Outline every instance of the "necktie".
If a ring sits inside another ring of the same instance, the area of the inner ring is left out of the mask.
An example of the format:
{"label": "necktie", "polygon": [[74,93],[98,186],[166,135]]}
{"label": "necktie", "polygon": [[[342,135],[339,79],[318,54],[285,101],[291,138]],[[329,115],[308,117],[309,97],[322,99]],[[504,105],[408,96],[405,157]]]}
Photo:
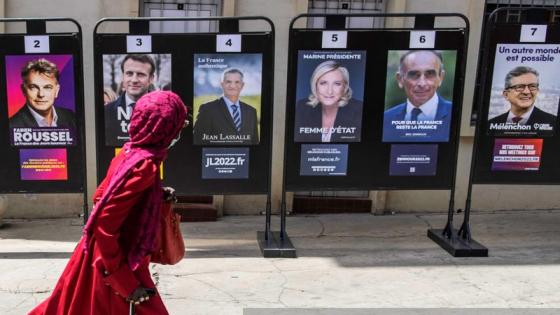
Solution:
{"label": "necktie", "polygon": [[418,119],[419,114],[423,113],[422,112],[422,110],[418,108],[414,108],[413,110],[412,108],[411,115],[411,119],[409,120],[413,121],[417,121]]}
{"label": "necktie", "polygon": [[232,111],[232,115],[234,123],[235,126],[237,131],[239,132],[241,128],[241,120],[239,111],[237,105],[233,104],[232,106],[231,104]]}
{"label": "necktie", "polygon": [[132,112],[136,103],[137,102],[133,102],[129,104],[126,109],[127,111],[128,117],[129,117],[128,119],[132,118],[131,117]]}
{"label": "necktie", "polygon": [[518,123],[522,120],[522,117],[518,116],[516,116],[512,118],[512,122],[517,124]]}

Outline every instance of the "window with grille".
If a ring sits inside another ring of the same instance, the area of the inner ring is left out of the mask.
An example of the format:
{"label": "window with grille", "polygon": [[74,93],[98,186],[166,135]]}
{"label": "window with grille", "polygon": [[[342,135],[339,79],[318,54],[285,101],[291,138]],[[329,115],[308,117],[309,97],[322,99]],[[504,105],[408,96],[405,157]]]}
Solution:
{"label": "window with grille", "polygon": [[[221,15],[222,0],[176,0],[144,1],[140,0],[140,16],[149,17],[208,17]],[[209,21],[154,21],[150,23],[150,33],[193,33],[216,32],[218,23]]]}
{"label": "window with grille", "polygon": [[521,23],[521,11],[516,9],[520,7],[531,8],[553,8],[552,14],[549,16],[550,22],[560,22],[560,0],[487,0],[485,3],[485,8],[483,20],[480,44],[479,48],[479,52],[477,72],[477,79],[475,85],[472,111],[471,118],[471,126],[475,126],[478,115],[477,110],[477,105],[481,88],[480,84],[481,80],[481,70],[483,54],[483,48],[486,44],[484,35],[487,21],[491,13],[498,8],[510,8],[505,10],[494,16],[496,22],[505,23]]}
{"label": "window with grille", "polygon": [[[309,0],[308,5],[308,13],[337,14],[356,14],[379,13],[384,13],[386,0]],[[352,17],[347,19],[346,24],[346,28],[381,28],[384,24],[384,20],[381,18],[367,17]],[[325,28],[325,18],[317,17],[308,19],[308,28]]]}

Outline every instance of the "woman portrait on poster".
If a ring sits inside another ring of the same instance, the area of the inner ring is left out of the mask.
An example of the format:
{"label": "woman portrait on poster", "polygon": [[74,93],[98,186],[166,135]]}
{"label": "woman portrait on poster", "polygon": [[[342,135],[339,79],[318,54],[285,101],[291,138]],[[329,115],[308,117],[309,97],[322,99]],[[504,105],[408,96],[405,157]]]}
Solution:
{"label": "woman portrait on poster", "polygon": [[135,308],[136,314],[164,315],[168,313],[150,275],[149,264],[151,255],[155,249],[160,223],[160,211],[164,197],[159,168],[169,148],[176,142],[185,123],[186,115],[186,107],[179,97],[171,92],[158,91],[142,96],[136,103],[129,126],[130,141],[126,143],[120,152],[111,162],[106,176],[93,195],[94,206],[79,242],[50,296],[28,314],[33,315],[85,315],[128,314],[131,307]]}
{"label": "woman portrait on poster", "polygon": [[311,93],[307,99],[299,100],[296,105],[294,142],[360,142],[362,111],[363,102],[352,98],[352,90],[350,86],[350,74],[347,68],[336,61],[328,60],[318,65],[314,70],[310,79],[310,87]]}

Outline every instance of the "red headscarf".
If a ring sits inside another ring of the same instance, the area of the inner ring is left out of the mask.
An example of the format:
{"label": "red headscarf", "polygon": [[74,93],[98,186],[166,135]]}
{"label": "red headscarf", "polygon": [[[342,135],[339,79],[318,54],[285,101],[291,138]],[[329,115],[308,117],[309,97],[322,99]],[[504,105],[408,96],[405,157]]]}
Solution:
{"label": "red headscarf", "polygon": [[[84,247],[86,251],[97,216],[106,203],[125,183],[135,166],[145,159],[151,159],[158,164],[165,159],[169,145],[177,137],[184,125],[186,117],[186,107],[180,98],[172,92],[166,91],[156,91],[142,96],[137,102],[133,111],[129,126],[130,141],[123,146],[125,156],[122,162],[118,165],[100,199],[95,205],[93,210],[84,229],[85,240]],[[128,262],[133,271],[137,267],[141,260],[153,250],[155,236],[159,228],[160,209],[163,197],[160,177],[156,176],[155,184],[146,192],[149,194],[138,224],[142,227],[128,255]]]}

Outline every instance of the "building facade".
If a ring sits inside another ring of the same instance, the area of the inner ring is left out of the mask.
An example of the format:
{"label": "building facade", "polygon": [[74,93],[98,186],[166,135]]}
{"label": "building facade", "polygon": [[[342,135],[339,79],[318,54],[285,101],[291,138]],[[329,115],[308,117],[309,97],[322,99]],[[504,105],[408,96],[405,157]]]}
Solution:
{"label": "building facade", "polygon": [[[96,21],[105,17],[134,17],[158,13],[165,16],[163,9],[165,4],[185,3],[185,15],[197,15],[247,16],[256,15],[267,16],[274,22],[276,30],[275,73],[274,99],[275,107],[273,115],[275,136],[273,141],[272,208],[274,212],[279,211],[282,187],[282,161],[284,146],[284,108],[286,92],[288,32],[291,19],[301,13],[325,11],[332,12],[339,10],[345,2],[351,10],[359,2],[359,9],[382,10],[387,13],[460,13],[468,17],[471,26],[464,93],[457,175],[456,208],[463,208],[467,192],[468,180],[474,134],[474,127],[470,124],[482,27],[487,0],[379,0],[369,1],[245,0],[196,0],[197,7],[191,7],[188,0],[158,1],[118,0],[118,6],[115,1],[59,0],[42,1],[30,0],[1,0],[0,5],[0,15],[8,18],[21,17],[48,17],[61,16],[73,18],[81,23],[83,30],[85,101],[85,117],[94,117],[94,96],[93,53],[92,34]],[[534,209],[560,209],[560,199],[555,186],[530,186],[478,185],[473,188],[473,209],[484,211]],[[82,196],[78,194],[39,195],[35,194],[9,194],[8,199],[7,218],[55,217],[77,215],[82,212]],[[449,191],[371,191],[364,194],[372,200],[372,213],[392,212],[429,212],[444,213],[448,209]],[[258,214],[265,209],[266,197],[249,195],[214,196],[214,201],[222,214]],[[87,145],[87,155],[88,195],[92,195],[96,185],[96,154],[94,145]],[[95,119],[86,119],[86,143],[95,144]],[[288,194],[288,208],[290,208],[292,194]],[[384,23],[400,23],[392,20]]]}

